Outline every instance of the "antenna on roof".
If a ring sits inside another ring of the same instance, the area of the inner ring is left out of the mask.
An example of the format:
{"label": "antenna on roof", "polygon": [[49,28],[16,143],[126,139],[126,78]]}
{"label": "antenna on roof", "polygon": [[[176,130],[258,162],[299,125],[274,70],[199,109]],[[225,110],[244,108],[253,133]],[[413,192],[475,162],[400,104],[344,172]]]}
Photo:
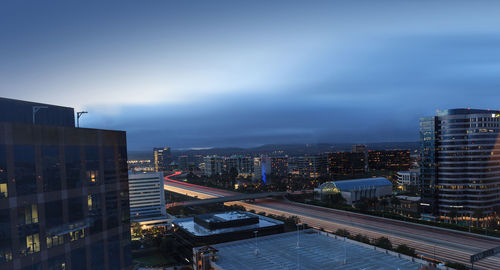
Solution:
{"label": "antenna on roof", "polygon": [[41,109],[46,109],[49,107],[45,106],[33,106],[32,109],[33,124],[35,124],[36,120],[36,116],[35,118],[37,112]]}
{"label": "antenna on roof", "polygon": [[77,126],[79,129],[79,120],[82,115],[88,113],[87,111],[79,111],[81,112],[77,112]]}

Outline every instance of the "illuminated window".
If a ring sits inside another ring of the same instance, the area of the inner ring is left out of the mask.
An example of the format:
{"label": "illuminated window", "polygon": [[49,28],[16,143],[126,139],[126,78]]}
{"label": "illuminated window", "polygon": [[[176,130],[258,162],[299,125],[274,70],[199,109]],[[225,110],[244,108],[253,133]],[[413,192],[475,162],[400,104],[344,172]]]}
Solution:
{"label": "illuminated window", "polygon": [[26,253],[29,254],[36,253],[34,252],[39,252],[40,250],[39,234],[32,234],[34,235],[30,235],[26,236]]}
{"label": "illuminated window", "polygon": [[82,230],[79,230],[72,232],[69,233],[70,237],[71,242],[72,241],[75,241],[79,239],[83,239],[85,237],[85,233],[84,229],[80,229]]}
{"label": "illuminated window", "polygon": [[63,236],[50,236],[46,238],[47,246],[47,248],[51,248],[64,243],[64,240]]}
{"label": "illuminated window", "polygon": [[0,185],[0,198],[6,198],[8,197],[7,184],[8,183],[3,183],[1,184]]}

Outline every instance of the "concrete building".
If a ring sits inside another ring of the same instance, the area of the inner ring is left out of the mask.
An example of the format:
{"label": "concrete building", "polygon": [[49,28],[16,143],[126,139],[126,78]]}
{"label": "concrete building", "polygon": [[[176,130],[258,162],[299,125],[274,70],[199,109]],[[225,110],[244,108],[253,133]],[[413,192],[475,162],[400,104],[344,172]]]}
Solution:
{"label": "concrete building", "polygon": [[245,177],[251,177],[254,172],[254,161],[252,157],[243,156],[239,155],[234,155],[224,160],[226,161],[225,162],[225,168],[227,172],[229,172],[231,168],[235,168],[238,172],[238,176]]}
{"label": "concrete building", "polygon": [[127,148],[125,132],[82,128],[75,128],[74,110],[71,108],[0,98],[0,269],[131,269],[130,232],[130,222],[127,163]]}
{"label": "concrete building", "polygon": [[204,158],[205,174],[205,175],[209,176],[216,175],[220,175],[222,172],[224,168],[224,160],[222,157],[214,156],[207,156]]}
{"label": "concrete building", "polygon": [[323,175],[325,175],[324,168],[324,161],[322,156],[301,156],[299,157],[295,157],[293,162],[296,167],[298,171],[298,176],[305,178],[311,178],[315,179],[319,178]]}
{"label": "concrete building", "polygon": [[314,189],[315,193],[315,198],[318,200],[327,200],[329,196],[337,193],[341,194],[348,204],[353,204],[363,198],[379,198],[391,195],[392,193],[392,183],[388,179],[381,177],[375,178],[358,179],[326,182],[322,184],[317,188]]}
{"label": "concrete building", "polygon": [[262,269],[270,270],[293,269],[311,269],[326,270],[335,269],[348,270],[371,269],[417,269],[421,266],[431,266],[428,262],[394,252],[316,230],[310,229],[306,230],[272,235],[262,237],[258,235],[250,239],[230,242],[202,247],[194,249],[193,269],[198,270],[216,269],[220,270],[229,269],[247,270]]}
{"label": "concrete building", "polygon": [[162,172],[170,169],[169,165],[172,162],[171,151],[169,147],[164,147],[162,148],[154,148],[153,151],[154,160],[155,172]]}
{"label": "concrete building", "polygon": [[182,156],[178,156],[177,161],[179,169],[183,171],[187,171],[194,172],[199,170],[200,165],[203,161],[203,157],[199,155],[180,155]]}
{"label": "concrete building", "polygon": [[288,157],[284,156],[282,157],[271,157],[270,160],[270,175],[274,176],[275,177],[287,177],[288,175]]}
{"label": "concrete building", "polygon": [[405,171],[401,171],[397,173],[397,178],[398,188],[399,188],[406,191],[411,190],[415,190],[418,188],[420,181],[420,169],[410,169],[412,170]]}
{"label": "concrete building", "polygon": [[421,162],[421,183],[423,212],[431,218],[437,218],[441,220],[448,220],[450,215],[457,216],[469,221],[478,217],[482,223],[493,218],[500,204],[500,148],[498,144],[498,139],[500,135],[500,111],[495,111],[475,109],[452,109],[438,112],[436,116],[420,119]]}
{"label": "concrete building", "polygon": [[129,174],[129,185],[130,207],[130,212],[131,220],[137,222],[142,222],[158,220],[162,220],[167,217],[165,203],[165,198],[163,186],[163,173],[160,172],[156,173],[145,173]]}
{"label": "concrete building", "polygon": [[249,212],[237,211],[232,211],[228,212],[203,214],[188,218],[177,219],[172,222],[173,227],[176,238],[180,241],[185,249],[180,251],[186,255],[192,256],[192,248],[204,245],[251,238],[257,234],[261,236],[283,232],[284,226],[283,222]]}

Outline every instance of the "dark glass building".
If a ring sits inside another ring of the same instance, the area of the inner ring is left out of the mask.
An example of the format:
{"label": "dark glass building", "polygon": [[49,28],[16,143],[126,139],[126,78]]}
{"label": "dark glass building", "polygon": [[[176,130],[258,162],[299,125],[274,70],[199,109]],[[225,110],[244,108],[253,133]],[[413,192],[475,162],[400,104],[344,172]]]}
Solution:
{"label": "dark glass building", "polygon": [[471,220],[484,225],[494,220],[493,216],[500,212],[500,147],[499,143],[500,127],[500,112],[496,111],[472,109],[453,109],[438,112],[437,116],[420,119],[420,133],[422,158],[421,175],[422,203],[424,213],[431,215],[442,220],[455,220],[460,223],[466,222]]}
{"label": "dark glass building", "polygon": [[126,134],[122,131],[114,131],[78,128],[74,127],[74,110],[70,108],[6,99],[1,98],[0,103],[0,269],[131,269],[129,208]]}
{"label": "dark glass building", "polygon": [[391,150],[377,151],[373,150],[368,152],[368,168],[371,170],[390,170],[394,171],[409,170],[410,168],[410,150]]}

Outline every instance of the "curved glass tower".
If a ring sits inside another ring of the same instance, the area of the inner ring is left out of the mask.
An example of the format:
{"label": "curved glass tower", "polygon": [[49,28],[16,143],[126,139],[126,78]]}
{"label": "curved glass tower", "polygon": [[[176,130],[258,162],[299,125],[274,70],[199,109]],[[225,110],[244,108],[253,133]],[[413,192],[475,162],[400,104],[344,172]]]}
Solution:
{"label": "curved glass tower", "polygon": [[420,119],[420,133],[422,157],[421,176],[422,204],[424,213],[431,214],[442,219],[453,219],[459,221],[470,220],[470,217],[477,218],[485,218],[495,213],[500,205],[500,146],[499,142],[500,122],[500,112],[496,111],[472,109],[452,109],[438,112],[436,117],[424,118]]}

